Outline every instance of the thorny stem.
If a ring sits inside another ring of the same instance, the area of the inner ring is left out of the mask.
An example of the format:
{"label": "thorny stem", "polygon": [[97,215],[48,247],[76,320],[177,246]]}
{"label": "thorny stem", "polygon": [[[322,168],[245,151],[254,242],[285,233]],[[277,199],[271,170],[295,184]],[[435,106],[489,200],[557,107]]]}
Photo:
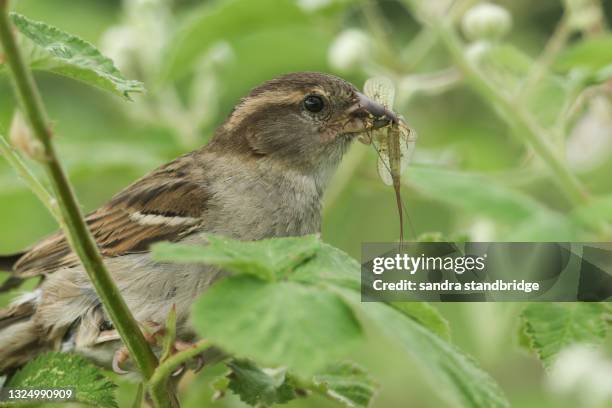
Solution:
{"label": "thorny stem", "polygon": [[[156,357],[146,341],[137,323],[106,268],[93,238],[85,223],[78,203],[56,153],[47,116],[42,100],[30,71],[26,66],[15,40],[8,14],[8,0],[0,0],[0,39],[16,92],[34,135],[43,146],[44,156],[40,161],[48,176],[60,210],[64,231],[71,246],[80,259],[102,302],[104,307],[145,379],[150,379],[158,363]],[[157,406],[169,407],[171,399],[166,392],[151,394]]]}

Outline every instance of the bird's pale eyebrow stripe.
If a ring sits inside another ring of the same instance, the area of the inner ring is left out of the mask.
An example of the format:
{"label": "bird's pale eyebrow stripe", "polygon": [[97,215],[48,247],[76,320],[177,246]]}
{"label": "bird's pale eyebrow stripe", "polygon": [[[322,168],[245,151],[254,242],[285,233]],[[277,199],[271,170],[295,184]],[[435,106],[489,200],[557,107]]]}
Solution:
{"label": "bird's pale eyebrow stripe", "polygon": [[152,226],[162,225],[169,226],[194,225],[198,223],[200,220],[196,218],[192,217],[168,216],[161,215],[155,214],[144,214],[138,211],[137,211],[130,214],[130,219],[136,222],[141,225]]}
{"label": "bird's pale eyebrow stripe", "polygon": [[263,106],[278,104],[288,104],[298,103],[303,99],[305,95],[303,91],[284,92],[279,90],[272,91],[266,91],[254,96],[249,97],[242,102],[226,124],[227,129],[231,129],[238,126],[243,120],[259,110]]}

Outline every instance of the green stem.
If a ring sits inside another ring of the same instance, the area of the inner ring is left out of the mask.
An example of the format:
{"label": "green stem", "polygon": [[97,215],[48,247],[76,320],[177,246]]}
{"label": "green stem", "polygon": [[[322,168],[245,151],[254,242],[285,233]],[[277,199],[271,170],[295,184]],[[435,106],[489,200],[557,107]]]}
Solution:
{"label": "green stem", "polygon": [[[148,382],[148,386],[151,394],[160,394],[167,390],[167,383],[172,374],[183,364],[208,350],[213,348],[208,340],[201,340],[192,346],[192,347],[170,356],[159,364],[153,375]],[[210,357],[211,358],[204,362],[208,365],[213,364],[226,358],[226,355],[219,351]]]}
{"label": "green stem", "polygon": [[58,223],[62,225],[63,221],[56,200],[36,177],[23,161],[16,151],[11,147],[4,137],[0,133],[0,154],[5,157],[10,166],[15,170],[18,175],[45,206]]}
{"label": "green stem", "polygon": [[588,195],[582,183],[570,172],[556,152],[547,133],[521,105],[516,105],[497,88],[486,80],[470,62],[466,59],[463,47],[452,27],[440,22],[434,21],[433,26],[441,40],[468,81],[483,98],[493,103],[499,110],[502,116],[514,130],[514,134],[528,142],[549,168],[553,174],[555,180],[571,202],[576,205],[588,201]]}
{"label": "green stem", "polygon": [[572,32],[567,12],[561,19],[554,32],[547,44],[542,54],[534,64],[527,77],[520,89],[516,97],[516,105],[522,105],[524,101],[529,100],[538,84],[548,72],[556,57],[566,44]]}
{"label": "green stem", "polygon": [[[58,203],[63,222],[64,232],[72,248],[78,256],[106,310],[114,325],[145,379],[150,379],[158,363],[156,357],[146,341],[135,319],[131,313],[105,266],[96,244],[84,220],[78,203],[65,173],[58,159],[44,105],[30,71],[25,64],[14,37],[8,14],[8,0],[0,0],[0,39],[11,74],[16,92],[34,135],[42,144],[45,156],[40,160],[48,176]],[[151,396],[158,406],[170,406],[169,394],[161,393]]]}

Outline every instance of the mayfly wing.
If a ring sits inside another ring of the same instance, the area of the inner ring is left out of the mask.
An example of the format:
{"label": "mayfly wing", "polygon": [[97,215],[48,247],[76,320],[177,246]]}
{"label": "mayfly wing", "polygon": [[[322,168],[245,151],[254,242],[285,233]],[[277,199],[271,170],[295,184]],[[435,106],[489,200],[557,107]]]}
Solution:
{"label": "mayfly wing", "polygon": [[387,108],[392,109],[395,98],[395,90],[393,82],[389,79],[384,77],[375,77],[367,80],[364,85],[364,91],[365,95],[386,107]]}
{"label": "mayfly wing", "polygon": [[379,142],[379,143],[376,147],[378,151],[378,158],[377,167],[378,173],[384,184],[389,186],[393,185],[393,179],[390,171],[391,167],[387,146],[388,144],[386,140],[384,143]]}

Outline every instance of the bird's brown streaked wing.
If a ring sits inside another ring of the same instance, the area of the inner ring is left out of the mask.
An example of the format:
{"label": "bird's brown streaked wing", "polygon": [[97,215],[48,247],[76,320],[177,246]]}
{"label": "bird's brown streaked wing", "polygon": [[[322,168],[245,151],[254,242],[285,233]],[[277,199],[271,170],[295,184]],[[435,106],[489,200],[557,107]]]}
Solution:
{"label": "bird's brown streaked wing", "polygon": [[[177,175],[166,167],[161,169],[137,182],[116,196],[107,204],[86,217],[86,221],[94,237],[103,256],[112,257],[133,253],[146,252],[151,244],[160,241],[175,241],[199,228],[209,200],[209,194],[205,186],[199,183]],[[71,250],[63,234],[57,233],[48,237],[36,245],[15,264],[14,275],[23,278],[52,272],[63,267],[70,267],[78,265],[78,258]]]}

